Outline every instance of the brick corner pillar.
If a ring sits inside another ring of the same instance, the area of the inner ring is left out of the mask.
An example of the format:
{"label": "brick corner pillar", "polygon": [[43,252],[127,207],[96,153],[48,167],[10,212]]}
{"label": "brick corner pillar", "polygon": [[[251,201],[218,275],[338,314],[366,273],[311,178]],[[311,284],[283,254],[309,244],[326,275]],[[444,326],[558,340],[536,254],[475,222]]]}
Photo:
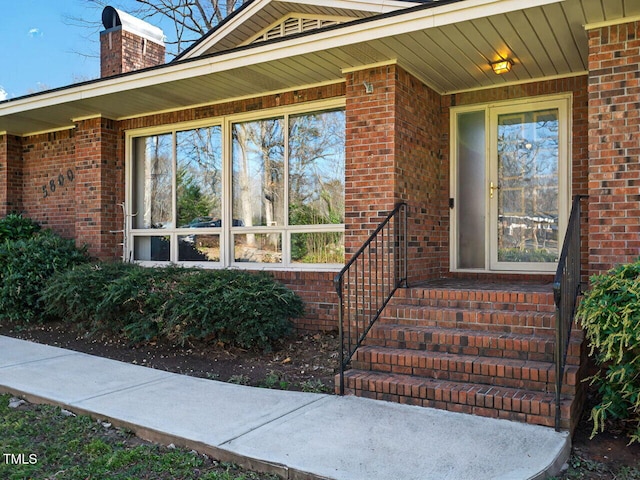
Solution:
{"label": "brick corner pillar", "polygon": [[345,246],[348,257],[355,252],[375,229],[385,213],[391,211],[394,207],[395,194],[394,189],[394,175],[395,161],[394,154],[395,118],[395,65],[384,65],[347,73],[346,78],[346,128],[345,151],[346,155],[345,176]]}
{"label": "brick corner pillar", "polygon": [[636,261],[640,252],[640,21],[601,27],[589,31],[589,164],[588,170],[589,222],[588,246],[590,274],[600,273],[618,264]]}
{"label": "brick corner pillar", "polygon": [[124,181],[124,172],[123,163],[118,154],[118,131],[115,121],[98,117],[78,122],[76,131],[75,166],[75,196],[76,213],[75,222],[76,242],[78,246],[87,245],[91,256],[104,260],[114,260],[122,257],[121,243],[123,234],[113,233],[123,229],[122,209],[119,205],[123,200],[122,196]]}
{"label": "brick corner pillar", "polygon": [[6,133],[0,133],[0,218],[4,217],[8,214],[14,212],[20,212],[22,209],[22,183],[23,179],[22,162],[22,147],[20,138]]}

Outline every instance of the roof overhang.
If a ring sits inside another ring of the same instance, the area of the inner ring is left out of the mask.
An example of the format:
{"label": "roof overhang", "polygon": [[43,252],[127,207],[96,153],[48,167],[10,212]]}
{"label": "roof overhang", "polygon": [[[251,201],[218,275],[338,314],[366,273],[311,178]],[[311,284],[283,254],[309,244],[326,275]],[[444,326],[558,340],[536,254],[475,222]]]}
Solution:
{"label": "roof overhang", "polygon": [[[500,86],[544,79],[586,74],[588,46],[584,25],[602,22],[623,22],[627,18],[640,15],[640,3],[635,0],[607,0],[607,11],[600,0],[528,0],[524,9],[522,0],[467,0],[448,3],[444,1],[389,13],[322,30],[252,45],[208,56],[186,60],[106,79],[93,81],[6,101],[0,103],[0,131],[21,135],[74,127],[74,119],[99,116],[115,119],[122,119],[318,85],[344,82],[345,72],[377,64],[396,63],[441,94]],[[507,75],[497,76],[491,70],[489,62],[508,57],[516,64]]]}

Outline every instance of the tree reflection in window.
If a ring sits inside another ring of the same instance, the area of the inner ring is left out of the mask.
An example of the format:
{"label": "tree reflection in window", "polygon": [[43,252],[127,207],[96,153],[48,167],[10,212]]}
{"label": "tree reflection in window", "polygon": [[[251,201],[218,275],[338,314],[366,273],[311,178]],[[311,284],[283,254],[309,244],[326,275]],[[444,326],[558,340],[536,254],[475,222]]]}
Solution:
{"label": "tree reflection in window", "polygon": [[344,223],[344,187],[345,165],[344,157],[345,145],[345,120],[343,111],[332,111],[291,117],[289,125],[289,224],[294,225],[335,224]]}
{"label": "tree reflection in window", "polygon": [[499,219],[498,237],[499,243],[498,260],[503,261],[522,261],[551,262],[556,261],[558,253],[558,188],[559,122],[557,109],[505,115],[500,115],[498,123],[498,167],[500,190],[498,197]]}
{"label": "tree reflection in window", "polygon": [[133,172],[133,181],[136,186],[133,199],[134,223],[134,228],[144,229],[153,228],[170,228],[172,224],[172,204],[173,200],[172,187],[173,173],[172,134],[165,134],[134,139],[135,160]]}
{"label": "tree reflection in window", "polygon": [[222,214],[222,139],[220,126],[209,127],[177,132],[176,137],[176,155],[177,165],[176,180],[177,224],[181,227],[188,227],[203,218],[220,219]]}

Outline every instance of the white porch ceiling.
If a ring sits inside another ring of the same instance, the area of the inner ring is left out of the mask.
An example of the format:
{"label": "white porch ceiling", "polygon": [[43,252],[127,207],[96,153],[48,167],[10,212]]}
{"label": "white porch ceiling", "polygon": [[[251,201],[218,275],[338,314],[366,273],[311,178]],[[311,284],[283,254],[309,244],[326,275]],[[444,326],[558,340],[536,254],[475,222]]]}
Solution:
{"label": "white porch ceiling", "polygon": [[[185,61],[109,79],[85,83],[0,103],[0,130],[16,135],[72,127],[73,119],[101,115],[115,120],[258,95],[344,80],[344,70],[393,60],[441,94],[486,88],[541,79],[583,74],[587,71],[588,40],[584,25],[640,19],[640,0],[517,0],[518,10],[507,0],[467,0],[427,10],[444,12],[441,18],[424,17],[426,10],[414,10],[361,21],[320,32],[207,57]],[[500,58],[512,58],[515,64],[510,74],[498,76],[491,71],[489,63]],[[509,3],[515,10],[486,16],[477,14],[483,3],[494,7]],[[464,6],[478,9],[470,13],[466,10],[445,15],[447,10]],[[535,5],[522,10],[522,4]]]}

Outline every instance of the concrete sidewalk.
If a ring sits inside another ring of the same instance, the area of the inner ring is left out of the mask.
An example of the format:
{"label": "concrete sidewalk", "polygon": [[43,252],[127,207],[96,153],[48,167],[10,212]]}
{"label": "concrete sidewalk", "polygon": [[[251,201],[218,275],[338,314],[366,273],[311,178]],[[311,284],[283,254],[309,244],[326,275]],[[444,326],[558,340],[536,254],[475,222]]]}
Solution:
{"label": "concrete sidewalk", "polygon": [[12,393],[30,401],[57,404],[77,413],[85,413],[131,429],[143,438],[166,444],[184,445],[223,461],[231,461],[255,470],[276,473],[284,478],[299,479],[426,480],[503,479],[516,480],[545,477],[556,472],[569,457],[570,441],[568,435],[549,428],[359,398],[253,388],[175,374],[58,348],[0,336],[0,393]]}

